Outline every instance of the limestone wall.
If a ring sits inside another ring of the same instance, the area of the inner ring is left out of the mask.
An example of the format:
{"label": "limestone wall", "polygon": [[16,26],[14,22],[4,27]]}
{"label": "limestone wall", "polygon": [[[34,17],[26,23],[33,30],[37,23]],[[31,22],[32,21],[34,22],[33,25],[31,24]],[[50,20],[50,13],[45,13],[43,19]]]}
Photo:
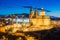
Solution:
{"label": "limestone wall", "polygon": [[44,25],[46,25],[46,26],[50,25],[50,19],[44,19]]}

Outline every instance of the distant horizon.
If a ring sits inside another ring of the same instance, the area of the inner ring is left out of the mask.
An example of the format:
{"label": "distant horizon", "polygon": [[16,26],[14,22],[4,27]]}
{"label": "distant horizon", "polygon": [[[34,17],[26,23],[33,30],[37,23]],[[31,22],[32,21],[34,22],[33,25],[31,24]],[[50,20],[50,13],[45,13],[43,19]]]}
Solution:
{"label": "distant horizon", "polygon": [[[1,16],[8,16],[6,15],[0,15]],[[52,17],[58,17],[56,16],[49,16]],[[7,14],[10,15],[14,15],[12,14]],[[25,13],[21,13],[19,14],[23,14]],[[30,13],[26,13],[24,14],[28,14]],[[17,15],[19,15],[18,13]],[[59,16],[58,18],[60,18]],[[15,13],[14,12],[14,14],[15,14]]]}

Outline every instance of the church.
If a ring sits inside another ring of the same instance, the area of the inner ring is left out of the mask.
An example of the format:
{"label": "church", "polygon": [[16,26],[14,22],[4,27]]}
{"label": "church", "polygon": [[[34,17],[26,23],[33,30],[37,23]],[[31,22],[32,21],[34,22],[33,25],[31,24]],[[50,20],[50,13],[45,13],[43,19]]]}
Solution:
{"label": "church", "polygon": [[38,14],[38,11],[36,7],[35,13],[32,9],[33,8],[30,8],[29,21],[32,25],[37,26],[50,26],[51,22],[50,24],[51,20],[50,22],[50,16],[46,15],[44,9],[42,8],[41,7],[40,14]]}

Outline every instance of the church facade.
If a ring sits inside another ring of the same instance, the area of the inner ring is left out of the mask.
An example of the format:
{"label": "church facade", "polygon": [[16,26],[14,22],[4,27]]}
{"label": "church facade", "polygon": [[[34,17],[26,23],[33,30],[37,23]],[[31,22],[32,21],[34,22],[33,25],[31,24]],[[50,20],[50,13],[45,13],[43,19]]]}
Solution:
{"label": "church facade", "polygon": [[50,18],[48,15],[46,15],[43,8],[41,8],[40,13],[39,15],[38,12],[37,7],[34,13],[31,7],[30,10],[29,21],[32,25],[37,26],[50,26],[51,23]]}

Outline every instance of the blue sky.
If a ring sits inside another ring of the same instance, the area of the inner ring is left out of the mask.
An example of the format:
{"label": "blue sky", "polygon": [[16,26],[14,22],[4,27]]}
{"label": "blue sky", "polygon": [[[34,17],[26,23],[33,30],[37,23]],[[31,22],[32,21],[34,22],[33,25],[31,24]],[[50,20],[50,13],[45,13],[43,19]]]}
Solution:
{"label": "blue sky", "polygon": [[25,13],[29,13],[29,9],[24,8],[21,6],[30,6],[37,7],[41,8],[42,7],[46,9],[52,11],[50,12],[45,13],[48,15],[60,17],[60,0],[0,0],[0,15],[6,15],[10,14],[14,14],[18,13],[16,14]]}

